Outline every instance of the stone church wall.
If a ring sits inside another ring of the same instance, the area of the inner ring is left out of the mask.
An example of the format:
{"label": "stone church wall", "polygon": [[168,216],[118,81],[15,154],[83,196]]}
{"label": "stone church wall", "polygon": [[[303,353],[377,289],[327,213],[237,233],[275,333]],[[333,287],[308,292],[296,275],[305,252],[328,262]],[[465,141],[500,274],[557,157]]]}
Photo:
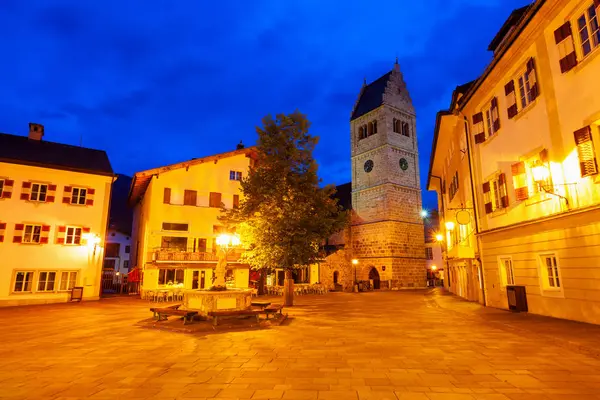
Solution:
{"label": "stone church wall", "polygon": [[354,271],[349,252],[342,250],[338,250],[338,251],[330,255],[323,261],[319,264],[320,272],[320,283],[326,286],[328,290],[334,289],[334,273],[338,271],[338,283],[342,285],[344,291],[353,291]]}

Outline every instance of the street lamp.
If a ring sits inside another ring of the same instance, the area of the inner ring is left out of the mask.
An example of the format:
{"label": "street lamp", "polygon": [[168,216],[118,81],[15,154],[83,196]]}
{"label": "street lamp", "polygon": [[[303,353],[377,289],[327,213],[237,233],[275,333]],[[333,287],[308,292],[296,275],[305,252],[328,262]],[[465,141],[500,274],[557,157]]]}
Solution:
{"label": "street lamp", "polygon": [[446,229],[450,231],[454,230],[455,225],[454,222],[450,221],[446,222],[445,225]]}
{"label": "street lamp", "polygon": [[219,258],[213,278],[213,283],[216,286],[225,286],[225,276],[227,264],[227,259],[230,248],[234,247],[239,246],[241,242],[238,235],[232,234],[223,233],[216,238],[216,244],[222,248],[223,252],[223,259]]}
{"label": "street lamp", "polygon": [[422,209],[420,213],[421,217],[423,218],[427,218],[428,216],[429,215],[427,210],[423,209]]}
{"label": "street lamp", "polygon": [[441,233],[439,233],[435,235],[436,241],[438,242],[442,242],[444,237]]}
{"label": "street lamp", "polygon": [[234,234],[233,235],[227,234],[222,234],[217,237],[216,241],[217,245],[222,246],[226,252],[230,247],[240,246],[240,239],[238,235]]}
{"label": "street lamp", "polygon": [[354,285],[354,291],[358,293],[357,278],[356,272],[357,274],[356,268],[358,267],[356,267],[359,263],[358,259],[352,259],[352,263],[354,266],[354,276],[355,280]]}

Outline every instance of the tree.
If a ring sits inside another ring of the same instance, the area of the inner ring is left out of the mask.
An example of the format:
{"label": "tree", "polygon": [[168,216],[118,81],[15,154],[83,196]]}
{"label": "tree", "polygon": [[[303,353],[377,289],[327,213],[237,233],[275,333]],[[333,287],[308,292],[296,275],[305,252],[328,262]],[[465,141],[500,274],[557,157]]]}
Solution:
{"label": "tree", "polygon": [[308,134],[310,124],[304,115],[296,111],[289,115],[280,114],[274,119],[270,116],[263,118],[263,127],[257,127],[258,139],[256,148],[257,158],[247,177],[241,182],[242,199],[238,208],[225,211],[222,219],[228,225],[235,225],[246,250],[241,258],[255,269],[271,270],[277,268],[283,268],[286,274],[285,295],[285,305],[293,306],[293,287],[292,270],[312,264],[319,260],[320,246],[328,237],[344,228],[349,220],[349,214],[341,209],[333,197],[335,190],[334,186],[319,187],[320,180],[317,174],[317,165],[312,155],[319,138]]}

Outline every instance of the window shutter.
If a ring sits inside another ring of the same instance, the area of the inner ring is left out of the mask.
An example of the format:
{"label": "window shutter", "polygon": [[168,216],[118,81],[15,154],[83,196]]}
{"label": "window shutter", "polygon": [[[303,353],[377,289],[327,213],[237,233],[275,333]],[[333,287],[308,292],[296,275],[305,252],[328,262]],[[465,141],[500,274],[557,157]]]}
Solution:
{"label": "window shutter", "polygon": [[55,200],[55,196],[51,195],[47,195],[46,197],[46,201],[47,203],[54,202]]}
{"label": "window shutter", "polygon": [[526,172],[524,162],[520,162],[512,165],[511,168],[514,182],[516,199],[519,200],[525,200],[529,198],[529,193],[527,184],[526,179]]}
{"label": "window shutter", "polygon": [[70,186],[65,186],[64,188],[64,192],[67,193],[71,193],[72,191],[72,187]]}
{"label": "window shutter", "polygon": [[10,180],[8,179],[4,181],[4,186],[7,187],[13,187],[14,185],[14,180]]}
{"label": "window shutter", "polygon": [[0,223],[0,230],[2,230],[6,229],[6,223]]}
{"label": "window shutter", "polygon": [[510,80],[505,86],[505,94],[507,101],[508,108],[507,109],[508,118],[511,119],[517,115],[518,111],[517,107],[515,89],[514,80]]}
{"label": "window shutter", "polygon": [[548,155],[548,151],[547,149],[543,149],[539,154],[540,160],[542,163],[547,163],[549,160]]}
{"label": "window shutter", "polygon": [[497,97],[494,97],[491,102],[491,111],[493,124],[494,134],[500,129],[500,121],[498,107],[498,101]]}
{"label": "window shutter", "polygon": [[65,240],[65,238],[63,237],[58,237],[56,241],[57,244],[64,244]]}
{"label": "window shutter", "polygon": [[0,243],[4,241],[4,236],[6,227],[6,223],[0,223]]}
{"label": "window shutter", "polygon": [[13,238],[13,243],[21,243],[22,241],[22,232],[24,228],[24,224],[15,224],[15,230]]}
{"label": "window shutter", "polygon": [[597,163],[595,155],[595,151],[592,139],[591,128],[588,126],[574,132],[574,137],[577,148],[580,164],[581,176],[584,177],[597,174],[598,172]]}
{"label": "window shutter", "polygon": [[42,232],[49,232],[50,230],[50,226],[48,225],[43,225],[42,228]]}
{"label": "window shutter", "polygon": [[58,232],[61,233],[65,233],[66,231],[66,226],[59,226],[58,228]]}
{"label": "window shutter", "polygon": [[96,194],[95,193],[95,189],[93,188],[88,188],[87,190],[87,194],[92,195]]}
{"label": "window shutter", "polygon": [[62,203],[69,204],[70,204],[71,200],[71,198],[69,197],[63,197]]}
{"label": "window shutter", "polygon": [[86,201],[86,206],[92,206],[94,205],[94,201],[93,199],[89,199],[87,200]]}
{"label": "window shutter", "polygon": [[57,185],[53,184],[49,184],[48,187],[48,191],[56,191],[57,187]]}
{"label": "window shutter", "polygon": [[233,195],[233,208],[238,208],[239,206],[239,195]]}
{"label": "window shutter", "polygon": [[188,205],[195,206],[197,205],[197,192],[193,190],[185,190],[184,193],[184,205]]}
{"label": "window shutter", "polygon": [[209,202],[209,206],[219,208],[221,205],[221,193],[210,192]]}
{"label": "window shutter", "polygon": [[24,228],[24,224],[15,224],[15,231],[22,231]]}
{"label": "window shutter", "polygon": [[538,97],[539,93],[539,89],[536,76],[535,63],[534,58],[530,58],[527,63],[527,72],[526,70],[528,80],[530,85],[530,96],[532,102]]}
{"label": "window shutter", "polygon": [[483,188],[484,197],[485,205],[485,210],[486,214],[492,213],[493,209],[491,200],[490,191],[491,191],[490,182],[486,182],[482,184]]}
{"label": "window shutter", "polygon": [[171,194],[171,188],[164,188],[163,201],[164,204],[170,204]]}
{"label": "window shutter", "polygon": [[82,227],[82,232],[85,233],[89,233],[91,230],[91,228],[89,227]]}
{"label": "window shutter", "polygon": [[558,47],[560,60],[559,62],[562,73],[566,73],[575,67],[578,63],[573,39],[571,26],[570,22],[566,22],[554,32],[555,42]]}
{"label": "window shutter", "polygon": [[479,112],[481,113],[474,114],[472,117],[474,137],[475,143],[478,144],[485,142],[485,137],[483,119],[483,113]]}
{"label": "window shutter", "polygon": [[502,209],[503,208],[507,208],[509,204],[508,191],[507,192],[506,181],[506,177],[504,173],[501,173],[498,178],[498,181],[501,192],[500,200]]}
{"label": "window shutter", "polygon": [[40,237],[40,239],[39,243],[42,244],[48,244],[49,240],[48,237]]}
{"label": "window shutter", "polygon": [[22,236],[14,235],[13,238],[13,243],[21,243],[22,241]]}
{"label": "window shutter", "polygon": [[22,184],[22,188],[25,189],[31,189],[31,184],[32,186],[31,182],[23,182]]}
{"label": "window shutter", "polygon": [[21,201],[22,200],[29,200],[30,196],[31,184],[31,182],[22,182],[22,188],[20,196]]}

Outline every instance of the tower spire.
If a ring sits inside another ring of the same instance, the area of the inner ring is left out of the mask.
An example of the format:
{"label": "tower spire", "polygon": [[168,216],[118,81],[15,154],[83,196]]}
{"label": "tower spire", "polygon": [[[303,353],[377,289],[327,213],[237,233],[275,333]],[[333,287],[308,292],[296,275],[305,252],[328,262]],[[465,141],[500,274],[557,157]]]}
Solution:
{"label": "tower spire", "polygon": [[399,60],[398,62],[398,57],[396,56],[394,67],[393,69],[398,72],[400,71]]}

